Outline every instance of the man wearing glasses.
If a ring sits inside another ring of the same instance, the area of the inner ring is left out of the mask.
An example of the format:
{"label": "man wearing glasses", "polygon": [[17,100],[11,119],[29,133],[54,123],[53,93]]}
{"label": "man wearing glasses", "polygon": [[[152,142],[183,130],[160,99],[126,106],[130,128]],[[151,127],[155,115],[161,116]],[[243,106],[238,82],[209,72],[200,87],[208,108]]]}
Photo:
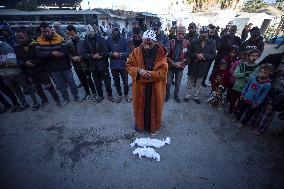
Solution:
{"label": "man wearing glasses", "polygon": [[165,100],[166,103],[169,99],[170,95],[170,91],[171,81],[175,78],[174,82],[175,88],[174,95],[174,99],[177,103],[181,103],[181,101],[178,96],[180,86],[184,68],[186,63],[186,53],[189,46],[189,42],[184,38],[186,29],[184,26],[179,26],[177,29],[177,38],[170,41],[170,53],[168,57],[169,69],[167,80],[167,88]]}

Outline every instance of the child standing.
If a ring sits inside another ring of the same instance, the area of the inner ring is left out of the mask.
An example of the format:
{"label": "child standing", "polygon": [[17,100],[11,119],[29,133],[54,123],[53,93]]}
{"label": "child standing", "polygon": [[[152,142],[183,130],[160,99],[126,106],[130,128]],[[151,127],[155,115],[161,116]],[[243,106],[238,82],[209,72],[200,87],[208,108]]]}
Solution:
{"label": "child standing", "polygon": [[[262,67],[261,67],[257,76],[253,76],[245,86],[242,92],[240,99],[239,110],[236,115],[236,120],[238,121],[241,120],[241,127],[243,127],[250,119],[254,114],[259,107],[263,102],[267,95],[271,87],[271,83],[270,78],[272,73],[272,69],[271,65],[266,65]],[[243,117],[242,121],[241,119],[243,115]]]}
{"label": "child standing", "polygon": [[[230,101],[231,93],[232,93],[232,89],[234,85],[236,78],[234,75],[234,73],[237,67],[241,62],[242,61],[238,60],[238,52],[236,48],[232,47],[229,52],[229,55],[224,57],[224,59],[227,63],[230,76],[227,92],[226,96],[226,100],[229,101]],[[242,63],[244,62],[243,60]]]}
{"label": "child standing", "polygon": [[253,129],[253,134],[258,135],[265,133],[265,132],[269,126],[273,119],[276,113],[276,112],[284,102],[284,67],[276,71],[272,79],[271,89],[268,95],[264,105],[261,107],[259,111],[258,110],[251,121],[250,120],[251,125],[255,127],[255,129]]}
{"label": "child standing", "polygon": [[259,51],[257,50],[251,50],[247,52],[247,59],[245,62],[238,65],[234,74],[234,75],[236,78],[234,85],[232,89],[230,100],[229,113],[230,114],[237,111],[238,108],[236,108],[238,100],[244,87],[248,81],[250,77],[254,73],[255,69],[257,66],[255,62],[258,59],[259,55]]}
{"label": "child standing", "polygon": [[218,66],[217,70],[212,74],[211,79],[211,84],[212,90],[210,96],[210,98],[206,101],[208,102],[212,105],[218,106],[218,109],[222,110],[222,106],[225,102],[225,92],[228,86],[230,76],[228,68],[227,63],[226,61],[222,60]]}

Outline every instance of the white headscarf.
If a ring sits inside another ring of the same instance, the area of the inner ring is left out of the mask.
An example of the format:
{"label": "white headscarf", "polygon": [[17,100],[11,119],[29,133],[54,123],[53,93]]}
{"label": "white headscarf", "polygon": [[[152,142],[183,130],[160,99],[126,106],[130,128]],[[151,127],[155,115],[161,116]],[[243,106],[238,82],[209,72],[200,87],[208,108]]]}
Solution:
{"label": "white headscarf", "polygon": [[143,39],[150,39],[154,41],[156,41],[156,35],[154,31],[152,30],[148,30],[144,32],[142,38]]}

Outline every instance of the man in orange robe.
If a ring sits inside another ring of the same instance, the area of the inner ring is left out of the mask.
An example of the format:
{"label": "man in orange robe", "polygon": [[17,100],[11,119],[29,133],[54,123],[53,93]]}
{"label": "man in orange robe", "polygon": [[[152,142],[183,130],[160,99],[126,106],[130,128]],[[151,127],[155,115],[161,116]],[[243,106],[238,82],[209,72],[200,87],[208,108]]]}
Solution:
{"label": "man in orange robe", "polygon": [[164,101],[165,96],[166,92],[166,80],[168,69],[166,49],[161,45],[156,42],[156,35],[154,31],[150,30],[143,33],[143,42],[140,47],[135,48],[129,57],[126,67],[129,74],[132,78],[132,87],[133,105],[135,120],[135,131],[147,131],[151,133],[151,134],[155,134],[161,126],[161,120]]}

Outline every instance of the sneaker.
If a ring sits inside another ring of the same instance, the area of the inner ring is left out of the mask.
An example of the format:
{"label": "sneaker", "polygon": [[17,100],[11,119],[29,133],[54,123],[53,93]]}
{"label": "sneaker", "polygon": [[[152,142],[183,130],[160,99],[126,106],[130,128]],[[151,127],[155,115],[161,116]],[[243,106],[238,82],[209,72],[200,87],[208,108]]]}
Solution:
{"label": "sneaker", "polygon": [[122,100],[122,96],[119,96],[115,101],[116,103],[120,103]]}
{"label": "sneaker", "polygon": [[36,111],[40,108],[40,104],[39,103],[35,103],[32,108],[32,111]]}
{"label": "sneaker", "polygon": [[175,96],[174,99],[177,103],[181,103],[181,101],[178,96]]}
{"label": "sneaker", "polygon": [[109,102],[113,102],[111,103],[115,102],[115,99],[111,96],[108,97]]}
{"label": "sneaker", "polygon": [[70,100],[63,100],[62,104],[61,102],[61,107],[65,107],[66,106],[70,103]]}
{"label": "sneaker", "polygon": [[132,98],[127,95],[125,97],[126,102],[131,102],[132,100]]}
{"label": "sneaker", "polygon": [[185,97],[183,100],[185,101],[183,102],[188,102],[189,100],[190,99]]}
{"label": "sneaker", "polygon": [[200,104],[202,102],[198,99],[194,99],[194,101],[198,104]]}
{"label": "sneaker", "polygon": [[169,98],[169,96],[166,96],[164,101],[167,102],[168,102]]}
{"label": "sneaker", "polygon": [[96,99],[96,103],[100,103],[104,98],[105,97],[99,97],[99,95]]}

